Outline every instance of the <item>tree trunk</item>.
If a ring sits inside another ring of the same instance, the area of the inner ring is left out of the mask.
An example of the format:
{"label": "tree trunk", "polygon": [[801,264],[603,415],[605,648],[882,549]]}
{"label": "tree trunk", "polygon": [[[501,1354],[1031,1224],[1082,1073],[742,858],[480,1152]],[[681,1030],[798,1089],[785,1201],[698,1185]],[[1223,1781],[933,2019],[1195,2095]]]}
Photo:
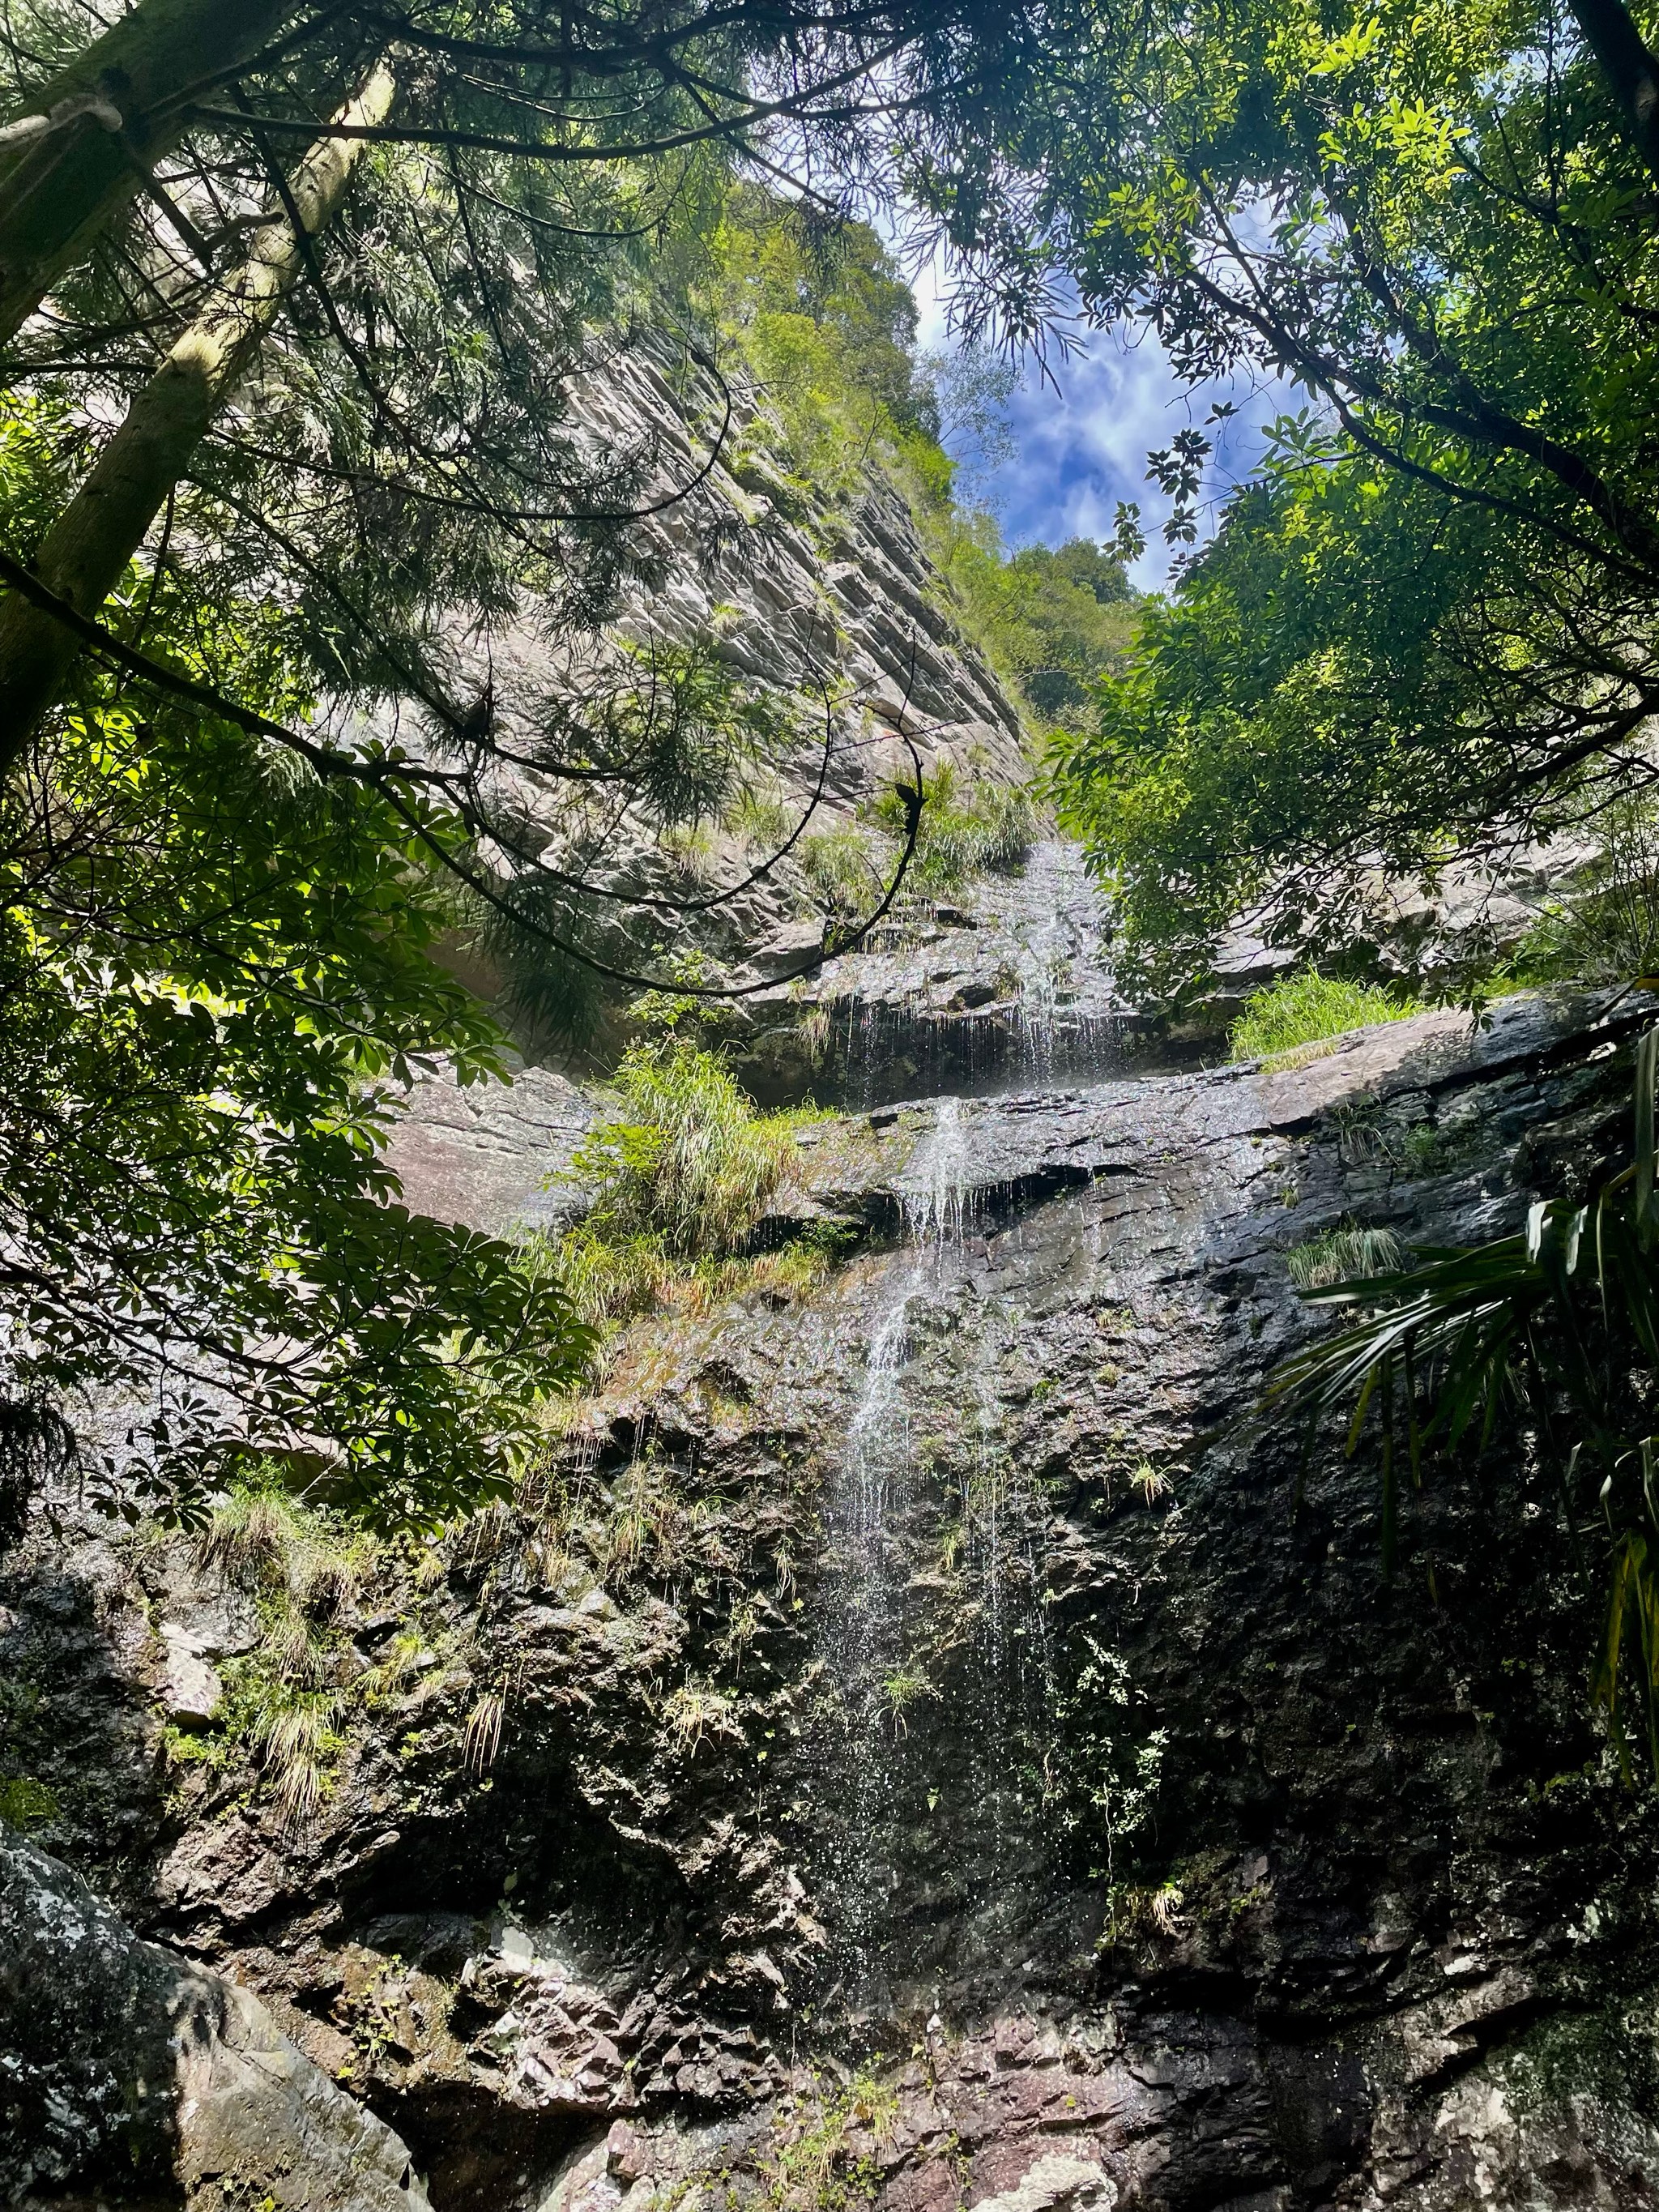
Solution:
{"label": "tree trunk", "polygon": [[1622,0],[1571,0],[1572,12],[1619,105],[1630,140],[1652,174],[1659,179],[1659,63],[1648,48]]}
{"label": "tree trunk", "polygon": [[[185,127],[184,93],[204,79],[233,70],[257,52],[298,9],[299,0],[138,0],[137,5],[37,94],[0,138],[0,344],[15,334],[59,276],[83,256],[98,234],[126,204],[142,182],[134,155],[150,164],[176,143]],[[37,136],[17,136],[29,117],[52,117],[59,118]]]}
{"label": "tree trunk", "polygon": [[[219,290],[215,302],[183,335],[130,409],[98,462],[41,543],[32,566],[42,582],[84,616],[94,616],[118,581],[216,415],[250,367],[284,298],[305,267],[303,249],[286,214],[279,211],[255,234],[246,260]],[[48,612],[14,593],[0,602],[0,775],[9,769],[58,695],[67,671],[82,649],[80,640]],[[292,198],[307,236],[319,233],[337,214],[365,140],[325,137],[313,146],[289,182]],[[391,66],[383,61],[335,119],[339,125],[373,125],[385,119],[396,87]]]}

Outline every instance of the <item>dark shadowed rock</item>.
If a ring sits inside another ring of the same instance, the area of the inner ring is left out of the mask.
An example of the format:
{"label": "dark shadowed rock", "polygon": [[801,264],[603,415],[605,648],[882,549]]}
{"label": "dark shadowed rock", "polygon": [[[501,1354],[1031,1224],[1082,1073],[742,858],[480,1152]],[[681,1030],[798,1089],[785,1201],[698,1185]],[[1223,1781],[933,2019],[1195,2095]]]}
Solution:
{"label": "dark shadowed rock", "polygon": [[386,2125],[354,2103],[278,2033],[266,2009],[252,1993],[137,1938],[69,1868],[0,1829],[0,2197],[18,2207],[102,2201],[197,2208],[270,2204],[292,2212],[413,2212],[428,2203],[404,2148]]}

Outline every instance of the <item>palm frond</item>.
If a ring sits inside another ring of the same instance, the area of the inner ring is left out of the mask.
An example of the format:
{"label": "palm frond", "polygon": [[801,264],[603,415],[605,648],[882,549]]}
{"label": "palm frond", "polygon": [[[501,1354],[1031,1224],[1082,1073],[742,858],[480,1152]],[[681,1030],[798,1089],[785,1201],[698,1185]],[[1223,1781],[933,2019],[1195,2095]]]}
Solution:
{"label": "palm frond", "polygon": [[[1298,1350],[1276,1369],[1256,1408],[1256,1417],[1300,1415],[1311,1443],[1328,1416],[1345,1420],[1346,1455],[1356,1454],[1373,1411],[1382,1429],[1380,1535],[1383,1573],[1392,1573],[1398,1538],[1396,1422],[1403,1403],[1413,1487],[1421,1487],[1426,1446],[1449,1456],[1474,1437],[1483,1449],[1492,1440],[1506,1391],[1522,1405],[1553,1463],[1575,1560],[1598,1510],[1607,1540],[1607,1598],[1590,1689],[1629,1771],[1630,1677],[1634,1667],[1650,1773],[1659,1784],[1659,1438],[1646,1432],[1659,1351],[1659,1026],[1642,1036],[1634,1052],[1632,1158],[1583,1203],[1563,1198],[1534,1200],[1522,1231],[1471,1248],[1419,1249],[1411,1266],[1304,1287],[1303,1302],[1344,1315],[1346,1325]],[[1599,1473],[1593,1507],[1584,1491]]]}

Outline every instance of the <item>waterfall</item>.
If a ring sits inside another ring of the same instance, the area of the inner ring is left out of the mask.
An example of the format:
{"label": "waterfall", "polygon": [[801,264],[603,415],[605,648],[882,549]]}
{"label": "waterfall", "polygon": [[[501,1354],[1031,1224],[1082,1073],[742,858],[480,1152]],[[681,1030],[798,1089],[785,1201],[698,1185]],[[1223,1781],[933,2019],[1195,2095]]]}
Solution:
{"label": "waterfall", "polygon": [[1069,843],[1050,842],[1037,848],[1023,878],[1026,896],[1012,922],[1018,975],[1017,1020],[1020,1066],[1027,1081],[1040,1086],[1062,1078],[1103,1074],[1118,1038],[1119,1023],[1110,1006],[1110,985],[1105,973],[1105,916],[1097,894],[1088,880],[1081,851]]}
{"label": "waterfall", "polygon": [[825,1886],[833,1956],[848,2011],[878,2018],[896,2002],[893,1982],[921,1962],[897,1917],[901,1902],[931,1886],[914,1863],[930,1855],[929,1831],[951,1824],[949,1880],[958,1884],[962,1921],[988,1939],[1005,1922],[1019,1871],[1014,1857],[1022,1735],[1027,1706],[1041,1703],[1040,1569],[1032,1547],[1033,1485],[1010,1460],[999,1392],[1000,1363],[1018,1354],[1018,1318],[973,1285],[972,1119],[958,1098],[944,1097],[900,1184],[906,1240],[882,1276],[869,1326],[865,1367],[826,1502],[830,1568],[818,1617],[819,1651],[835,1703],[821,1768],[832,1845]]}
{"label": "waterfall", "polygon": [[835,1094],[854,1109],[947,1092],[972,1097],[1101,1077],[1115,1064],[1124,1024],[1108,960],[1109,919],[1102,895],[1090,879],[1079,847],[1054,838],[1035,846],[1018,874],[983,877],[957,905],[914,918],[915,943],[902,939],[851,954],[831,966],[832,1047],[825,1067]]}
{"label": "waterfall", "polygon": [[950,1097],[939,1101],[933,1128],[917,1148],[902,1195],[908,1244],[884,1276],[872,1322],[861,1387],[841,1455],[827,1517],[836,1565],[834,1592],[821,1635],[824,1656],[842,1704],[844,1753],[844,1820],[832,1885],[840,1919],[835,1936],[840,1965],[851,1983],[864,1980],[879,1919],[881,1875],[878,1842],[891,1790],[891,1751],[908,1730],[906,1706],[920,1691],[907,1669],[902,1604],[901,1523],[913,1504],[915,1466],[902,1375],[911,1356],[909,1321],[912,1306],[962,1231],[967,1154],[960,1100]]}

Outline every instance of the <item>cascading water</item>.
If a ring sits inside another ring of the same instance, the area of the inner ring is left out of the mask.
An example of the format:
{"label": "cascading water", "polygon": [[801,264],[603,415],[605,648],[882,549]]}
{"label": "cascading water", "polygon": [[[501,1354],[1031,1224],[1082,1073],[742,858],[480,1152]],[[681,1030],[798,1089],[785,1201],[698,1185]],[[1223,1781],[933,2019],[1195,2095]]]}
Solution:
{"label": "cascading water", "polygon": [[[826,1516],[831,1565],[819,1619],[819,1648],[836,1700],[823,1768],[834,1843],[826,1885],[832,1948],[847,2010],[879,2019],[894,2009],[896,1982],[926,1970],[929,1942],[994,1944],[1025,1872],[1012,1843],[1031,1827],[1025,1800],[1044,1708],[1038,1568],[1032,1529],[1036,1489],[1006,1449],[1000,1389],[1018,1358],[1018,1319],[975,1286],[972,1119],[957,1097],[943,1098],[900,1186],[907,1239],[880,1279],[860,1389],[839,1458]],[[948,1868],[925,1868],[945,1822],[955,1839]]]}
{"label": "cascading water", "polygon": [[1115,1064],[1122,1043],[1123,1019],[1109,969],[1109,917],[1077,846],[1050,839],[1036,844],[1017,875],[988,877],[963,894],[963,904],[922,909],[879,947],[848,956],[826,971],[834,1026],[824,1071],[836,1094],[850,1105],[868,1109],[894,1099],[951,1092],[975,1097],[1015,1088],[1099,1078]]}
{"label": "cascading water", "polygon": [[823,1634],[825,1656],[840,1698],[844,1746],[844,1817],[833,1885],[841,1925],[834,1931],[842,1971],[854,1985],[866,1978],[882,1883],[878,1843],[890,1787],[889,1753],[909,1725],[904,1713],[915,1678],[906,1671],[898,1543],[901,1520],[912,1504],[914,1464],[903,1374],[909,1355],[910,1310],[950,1239],[961,1237],[965,1152],[960,1100],[941,1100],[933,1127],[916,1152],[904,1206],[909,1245],[888,1270],[872,1322],[862,1388],[846,1437],[827,1518],[836,1559],[834,1591]]}
{"label": "cascading water", "polygon": [[1118,1024],[1112,1013],[1097,1003],[1103,997],[1104,917],[1077,847],[1054,842],[1040,848],[1025,872],[1028,901],[1014,925],[1019,985],[1015,1011],[1023,1074],[1034,1084],[1048,1084],[1060,1075],[1098,1075],[1117,1040]]}

